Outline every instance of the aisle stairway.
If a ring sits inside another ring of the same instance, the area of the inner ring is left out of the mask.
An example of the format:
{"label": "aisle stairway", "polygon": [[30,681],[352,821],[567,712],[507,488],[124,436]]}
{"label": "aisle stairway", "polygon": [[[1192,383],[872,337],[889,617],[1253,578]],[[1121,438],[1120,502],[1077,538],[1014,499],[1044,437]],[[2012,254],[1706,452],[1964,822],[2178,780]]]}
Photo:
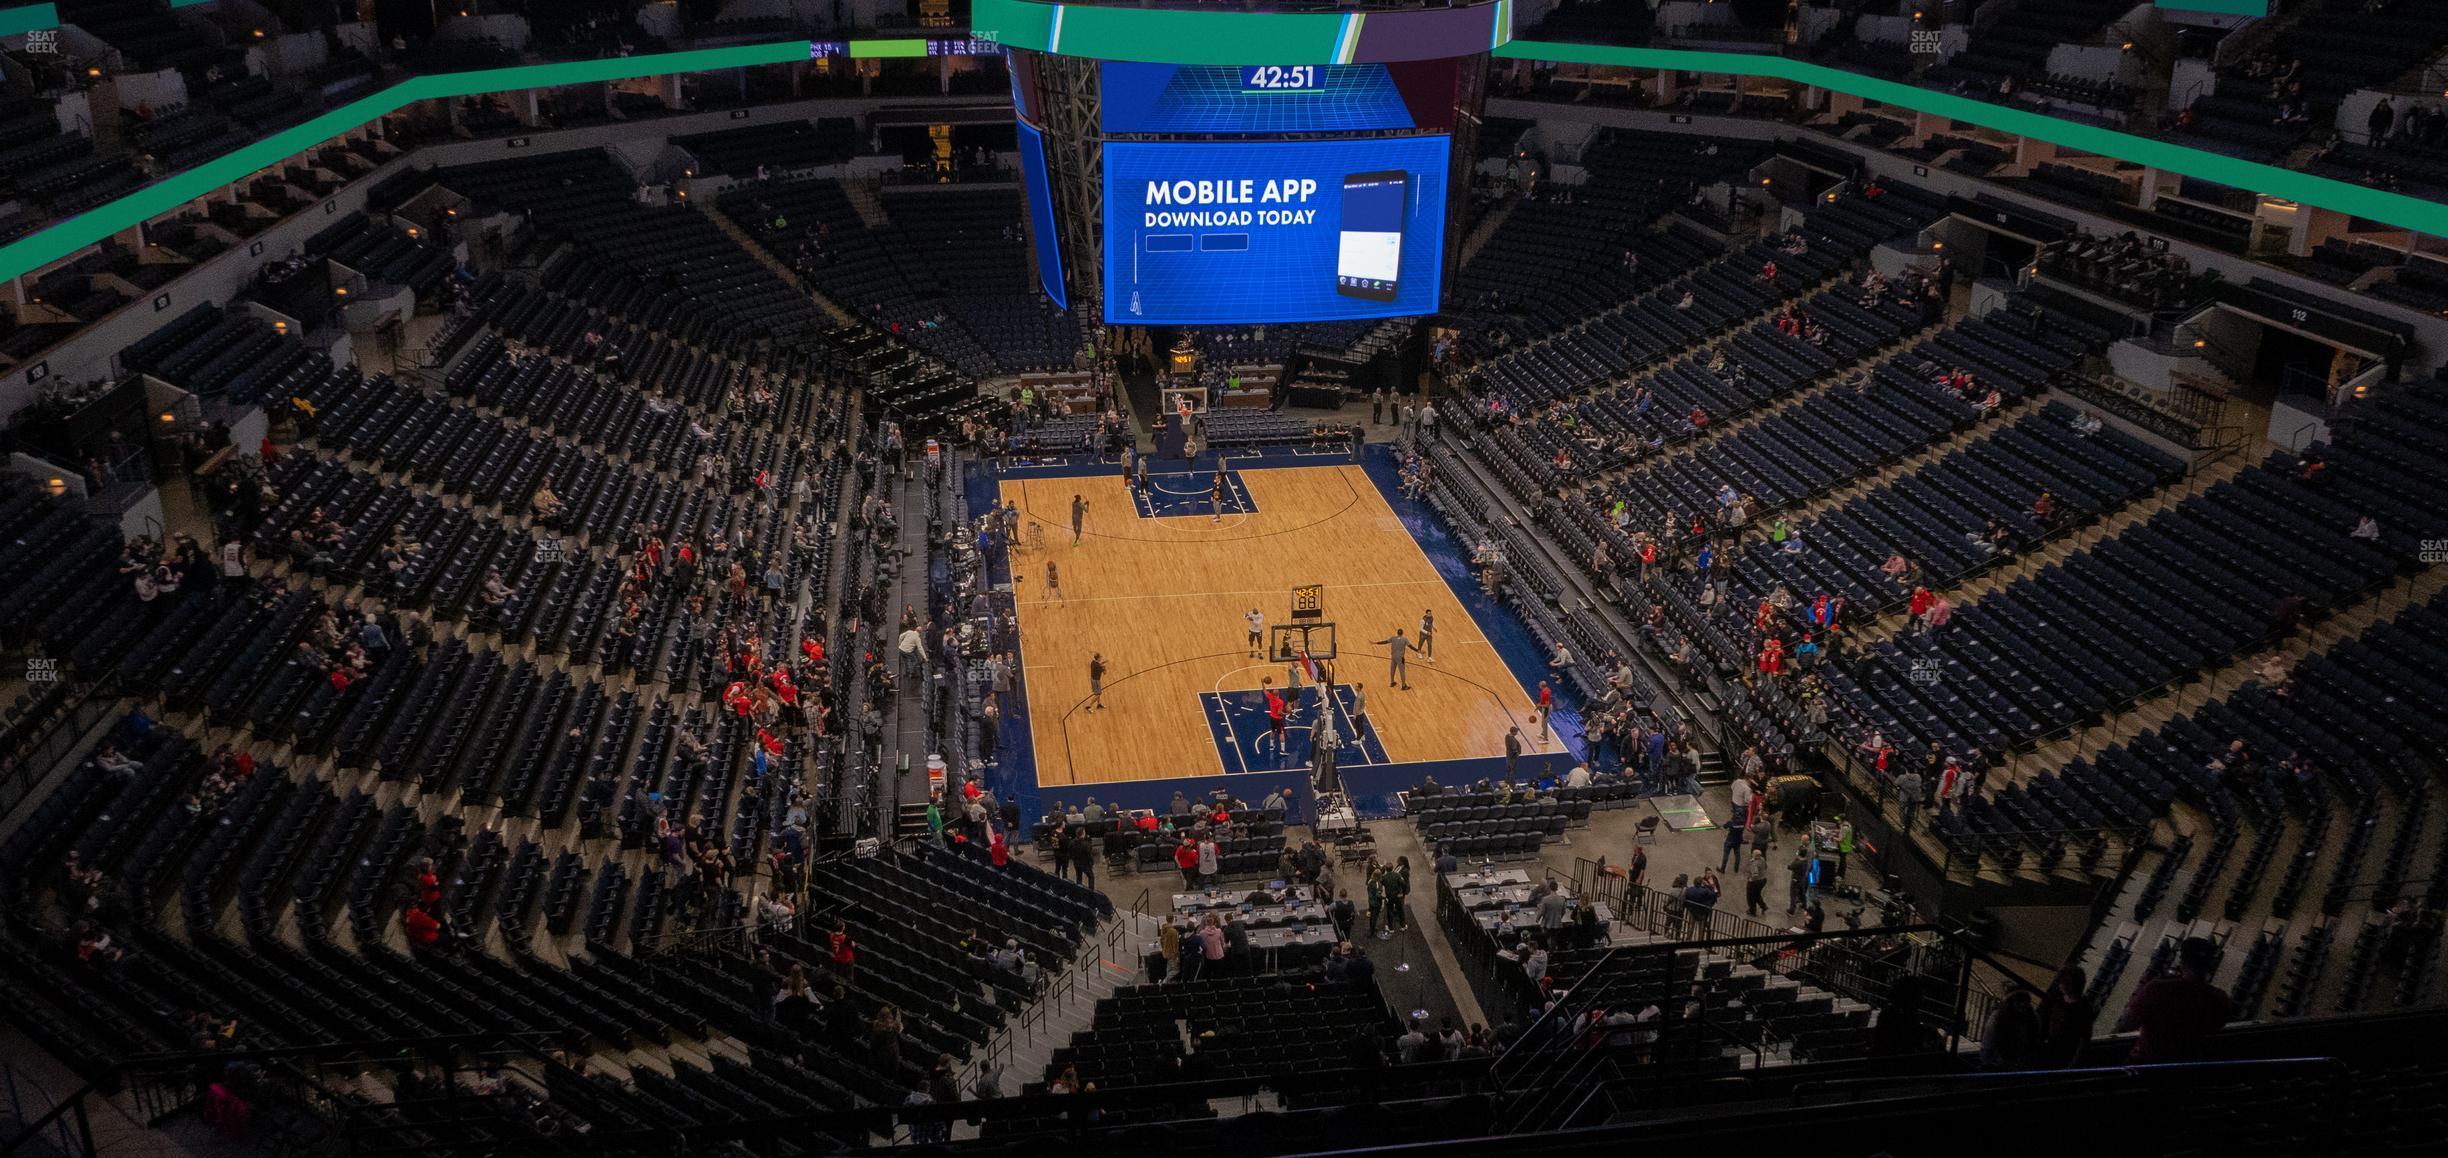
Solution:
{"label": "aisle stairway", "polygon": [[[1004,1076],[1008,1088],[1016,1089],[1022,1083],[1042,1080],[1052,1055],[1093,1024],[1097,1002],[1130,985],[1145,983],[1145,974],[1137,959],[1142,949],[1156,941],[1163,921],[1156,917],[1126,909],[1119,909],[1083,942],[1083,953],[1065,978],[1059,992],[1051,985],[1042,1005],[1043,1017],[1024,1026],[1012,1026],[988,1050],[1007,1052]],[[1102,951],[1107,945],[1115,950],[1111,955]]]}
{"label": "aisle stairway", "polygon": [[739,225],[717,207],[714,201],[709,200],[696,207],[740,248],[757,259],[785,283],[801,290],[838,325],[849,326],[858,324],[856,318],[840,304],[809,286],[797,273],[786,266],[764,246],[755,242]]}

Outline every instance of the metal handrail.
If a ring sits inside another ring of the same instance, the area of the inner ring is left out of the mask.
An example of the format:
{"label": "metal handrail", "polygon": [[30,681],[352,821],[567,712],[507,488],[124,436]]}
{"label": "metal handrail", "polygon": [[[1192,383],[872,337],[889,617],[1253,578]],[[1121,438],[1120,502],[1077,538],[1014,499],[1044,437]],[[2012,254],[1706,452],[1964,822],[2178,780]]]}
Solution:
{"label": "metal handrail", "polygon": [[[0,1065],[0,1074],[4,1074],[7,1082],[11,1112],[23,1123],[13,1137],[0,1138],[0,1155],[10,1155],[46,1136],[56,1139],[59,1153],[79,1155],[83,1158],[96,1158],[97,1152],[84,1102],[87,1097],[99,1095],[100,1091],[90,1082],[81,1086],[53,1104],[49,1110],[29,1122],[23,1120],[23,1108],[18,1095],[19,1073],[14,1066]],[[39,1094],[44,1093],[30,1075],[23,1080]]]}
{"label": "metal handrail", "polygon": [[1883,1075],[1798,1082],[1790,1092],[1791,1100],[1798,1104],[1811,1095],[1832,1092],[1854,1092],[1856,1101],[1864,1091],[1901,1086],[1966,1086],[2007,1082],[2044,1081],[2071,1084],[2108,1078],[2143,1079],[2162,1074],[2189,1074],[2226,1071],[2319,1070],[2341,1080],[2351,1077],[2352,1070],[2337,1057],[2293,1057],[2220,1060],[2093,1067],[2057,1070],[2016,1070],[1953,1074]]}

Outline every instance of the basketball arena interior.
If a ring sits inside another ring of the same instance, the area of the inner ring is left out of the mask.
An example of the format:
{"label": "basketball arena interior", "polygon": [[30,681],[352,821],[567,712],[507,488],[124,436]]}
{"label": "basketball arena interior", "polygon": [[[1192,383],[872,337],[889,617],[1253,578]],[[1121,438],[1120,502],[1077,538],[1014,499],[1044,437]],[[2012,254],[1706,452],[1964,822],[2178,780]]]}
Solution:
{"label": "basketball arena interior", "polygon": [[2448,3],[2401,0],[0,0],[0,1155],[982,1155],[1578,1154],[1688,1145],[1850,1155],[2438,1154],[2448,1122],[2448,803],[2448,599]]}

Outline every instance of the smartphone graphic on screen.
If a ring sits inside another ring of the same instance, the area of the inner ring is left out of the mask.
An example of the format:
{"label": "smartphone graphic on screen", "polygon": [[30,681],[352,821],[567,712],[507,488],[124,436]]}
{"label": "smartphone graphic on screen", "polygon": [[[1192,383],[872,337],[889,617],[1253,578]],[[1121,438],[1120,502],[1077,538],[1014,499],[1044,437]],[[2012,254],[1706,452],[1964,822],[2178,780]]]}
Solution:
{"label": "smartphone graphic on screen", "polygon": [[1343,181],[1336,285],[1340,295],[1389,303],[1398,296],[1403,229],[1407,215],[1409,173],[1402,171],[1351,173]]}

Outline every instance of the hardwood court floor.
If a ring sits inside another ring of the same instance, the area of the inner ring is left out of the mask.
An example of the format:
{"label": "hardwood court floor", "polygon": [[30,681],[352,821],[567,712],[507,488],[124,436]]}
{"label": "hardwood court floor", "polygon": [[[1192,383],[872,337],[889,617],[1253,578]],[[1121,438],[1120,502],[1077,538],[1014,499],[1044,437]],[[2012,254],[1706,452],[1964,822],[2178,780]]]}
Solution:
{"label": "hardwood court floor", "polygon": [[[1240,472],[1257,511],[1211,522],[1209,515],[1141,519],[1120,476],[1004,481],[1000,495],[1044,527],[1043,546],[1015,554],[1016,595],[1038,782],[1045,786],[1210,775],[1227,771],[1211,735],[1199,693],[1255,689],[1263,675],[1284,686],[1284,669],[1247,657],[1245,614],[1255,606],[1271,626],[1287,621],[1291,588],[1308,582],[1326,585],[1326,619],[1338,623],[1337,683],[1365,685],[1368,713],[1393,763],[1502,755],[1505,730],[1516,723],[1538,751],[1532,701],[1357,464]],[[1412,652],[1408,692],[1388,688],[1384,639],[1399,625],[1413,636],[1422,609],[1433,609],[1438,629],[1434,664]],[[1086,710],[1091,652],[1106,657],[1105,711]],[[1068,507],[1075,493],[1089,502],[1080,546],[1071,546]],[[1048,559],[1058,564],[1063,600],[1050,599],[1043,580]]]}

